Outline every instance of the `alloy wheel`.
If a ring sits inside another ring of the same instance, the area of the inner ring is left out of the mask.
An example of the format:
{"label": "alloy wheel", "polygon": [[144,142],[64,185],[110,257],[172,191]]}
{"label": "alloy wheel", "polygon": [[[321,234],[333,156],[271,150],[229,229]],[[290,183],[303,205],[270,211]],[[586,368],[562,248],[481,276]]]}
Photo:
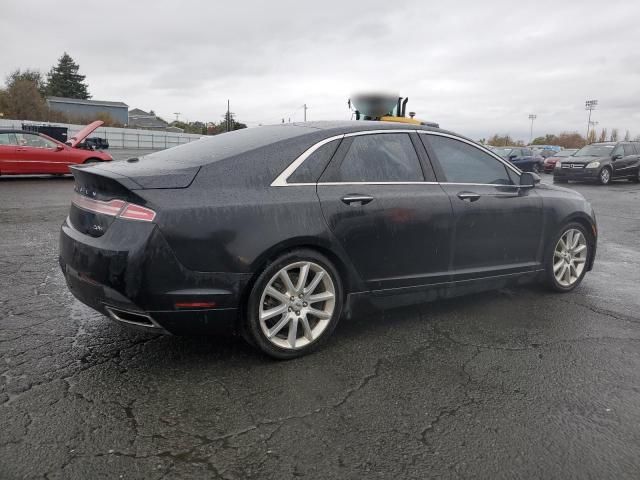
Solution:
{"label": "alloy wheel", "polygon": [[262,332],[267,340],[278,347],[291,350],[305,347],[320,337],[330,323],[336,304],[336,293],[335,286],[330,274],[321,266],[313,262],[302,261],[290,264],[281,269],[271,278],[262,292],[259,310],[259,321]]}
{"label": "alloy wheel", "polygon": [[611,174],[608,168],[603,168],[600,173],[600,180],[602,184],[606,184],[609,183]]}
{"label": "alloy wheel", "polygon": [[586,264],[588,249],[587,241],[584,235],[580,230],[574,229],[568,229],[560,238],[557,243],[554,251],[553,264],[553,271],[556,281],[563,287],[571,287],[580,279]]}

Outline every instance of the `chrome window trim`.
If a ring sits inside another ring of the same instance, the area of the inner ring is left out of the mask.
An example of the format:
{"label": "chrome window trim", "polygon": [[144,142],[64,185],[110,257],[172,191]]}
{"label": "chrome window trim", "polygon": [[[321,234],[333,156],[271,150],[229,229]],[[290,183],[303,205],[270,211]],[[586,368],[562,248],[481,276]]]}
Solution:
{"label": "chrome window trim", "polygon": [[460,141],[478,149],[483,152],[488,154],[493,157],[515,173],[519,176],[522,172],[513,165],[506,161],[502,158],[490,150],[476,143],[454,135],[449,134],[442,132],[437,132],[420,130],[416,133],[420,134],[441,136],[449,138]]}
{"label": "chrome window trim", "polygon": [[344,138],[344,134],[330,137],[318,142],[307,149],[290,164],[271,184],[272,187],[307,185],[315,185],[315,183],[312,184],[308,183],[288,183],[287,180],[294,172],[311,154],[324,145],[332,141]]}
{"label": "chrome window trim", "polygon": [[383,130],[370,130],[347,133],[333,136],[320,141],[310,147],[294,160],[271,184],[272,187],[303,186],[327,186],[350,185],[450,185],[503,187],[524,188],[523,186],[514,184],[513,185],[493,184],[448,182],[413,181],[409,182],[337,182],[299,183],[289,183],[287,180],[302,163],[318,149],[329,142],[345,138],[372,134],[389,133],[415,133],[429,135],[437,135],[453,139],[468,144],[493,157],[514,173],[519,176],[522,172],[514,166],[510,164],[490,150],[463,138],[442,132],[437,132],[424,130],[406,129],[385,129]]}
{"label": "chrome window trim", "polygon": [[[417,130],[407,129],[386,129],[382,130],[372,130],[353,132],[338,135],[327,138],[311,146],[291,163],[271,184],[272,187],[295,186],[301,186],[316,185],[316,183],[288,183],[288,179],[301,164],[312,154],[318,149],[324,145],[332,141],[349,137],[373,134],[388,133],[415,133]],[[390,183],[396,183],[401,184],[407,182],[385,182],[385,184]],[[424,182],[415,182],[418,183],[426,183]]]}
{"label": "chrome window trim", "polygon": [[317,185],[320,186],[329,186],[352,185],[438,185],[438,182],[420,181],[410,181],[402,182],[392,181],[388,182],[376,181],[371,182],[318,182]]}

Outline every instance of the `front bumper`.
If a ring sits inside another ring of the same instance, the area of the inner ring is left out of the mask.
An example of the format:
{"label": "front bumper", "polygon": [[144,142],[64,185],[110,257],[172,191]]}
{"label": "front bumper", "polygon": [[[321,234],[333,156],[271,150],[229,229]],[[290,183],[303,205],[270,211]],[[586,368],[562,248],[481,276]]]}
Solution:
{"label": "front bumper", "polygon": [[[235,330],[241,295],[250,278],[249,274],[211,272],[199,272],[185,269],[177,260],[158,228],[152,223],[115,220],[103,236],[96,238],[85,235],[74,229],[67,218],[61,228],[59,261],[69,289],[78,300],[122,324],[152,331],[180,334],[208,334]],[[206,304],[206,308],[192,308],[194,303]]]}
{"label": "front bumper", "polygon": [[568,180],[583,181],[597,181],[600,169],[596,168],[591,169],[581,168],[557,168],[553,170],[554,179]]}

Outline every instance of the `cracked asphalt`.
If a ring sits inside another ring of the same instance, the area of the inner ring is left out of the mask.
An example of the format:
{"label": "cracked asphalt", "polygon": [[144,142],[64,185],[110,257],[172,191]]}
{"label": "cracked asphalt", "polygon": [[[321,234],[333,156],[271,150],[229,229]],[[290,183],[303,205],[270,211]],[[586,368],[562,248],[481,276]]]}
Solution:
{"label": "cracked asphalt", "polygon": [[341,321],[331,340],[316,354],[290,362],[271,361],[235,338],[192,338],[157,336],[127,331],[76,301],[67,290],[57,263],[57,231],[67,212],[72,185],[70,178],[0,179],[0,478],[66,479],[167,479],[402,478],[640,478],[640,185],[622,182],[606,187],[571,184],[595,205],[601,234],[596,267],[575,292],[565,295],[549,293],[538,287],[503,290]]}

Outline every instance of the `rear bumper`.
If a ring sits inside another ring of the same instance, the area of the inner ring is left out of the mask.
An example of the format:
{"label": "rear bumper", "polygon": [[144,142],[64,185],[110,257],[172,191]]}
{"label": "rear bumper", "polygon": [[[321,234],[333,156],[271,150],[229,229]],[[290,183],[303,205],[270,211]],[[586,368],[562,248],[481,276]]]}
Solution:
{"label": "rear bumper", "polygon": [[[59,261],[69,289],[80,301],[122,324],[146,330],[176,334],[201,334],[218,333],[235,330],[241,295],[250,278],[249,274],[211,272],[198,272],[185,269],[176,259],[157,227],[152,223],[116,220],[102,237],[95,238],[83,234],[74,229],[67,218],[61,228]],[[192,303],[200,303],[207,308],[193,307]]]}

